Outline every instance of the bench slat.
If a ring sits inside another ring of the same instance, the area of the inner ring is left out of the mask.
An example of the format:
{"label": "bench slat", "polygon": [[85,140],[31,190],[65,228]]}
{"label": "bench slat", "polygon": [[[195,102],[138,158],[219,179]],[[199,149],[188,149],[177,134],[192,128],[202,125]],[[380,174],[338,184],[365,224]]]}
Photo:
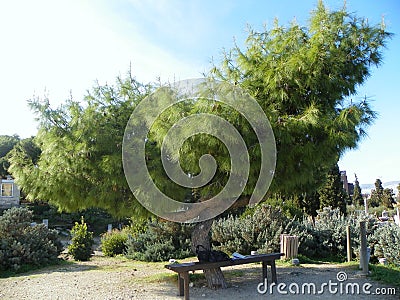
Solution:
{"label": "bench slat", "polygon": [[199,270],[210,269],[221,267],[238,265],[251,263],[262,262],[268,262],[276,260],[280,258],[280,257],[285,254],[281,253],[273,253],[269,254],[263,254],[248,256],[244,258],[239,258],[225,261],[215,262],[193,262],[177,264],[171,264],[164,266],[168,269],[178,273],[182,272]]}

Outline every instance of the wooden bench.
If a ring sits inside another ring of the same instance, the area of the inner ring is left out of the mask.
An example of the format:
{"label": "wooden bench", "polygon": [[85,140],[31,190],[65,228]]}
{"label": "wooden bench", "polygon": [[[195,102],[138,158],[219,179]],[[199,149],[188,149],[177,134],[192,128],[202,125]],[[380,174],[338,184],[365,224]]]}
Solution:
{"label": "wooden bench", "polygon": [[276,266],[275,261],[285,254],[281,253],[272,253],[270,254],[263,254],[247,256],[243,258],[234,258],[230,260],[218,262],[208,262],[204,263],[197,262],[193,262],[178,264],[173,264],[165,265],[165,268],[178,273],[178,284],[179,296],[184,296],[185,300],[189,300],[189,271],[212,269],[222,267],[239,265],[253,263],[262,262],[262,280],[267,279],[267,266],[269,265],[271,268],[271,274],[272,282],[277,283]]}

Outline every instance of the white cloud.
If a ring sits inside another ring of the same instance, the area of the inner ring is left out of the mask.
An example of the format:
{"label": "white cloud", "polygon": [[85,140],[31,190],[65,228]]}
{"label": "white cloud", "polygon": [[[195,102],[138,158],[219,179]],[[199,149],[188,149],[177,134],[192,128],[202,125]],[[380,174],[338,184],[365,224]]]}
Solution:
{"label": "white cloud", "polygon": [[159,75],[163,81],[200,76],[199,67],[185,61],[150,42],[131,26],[128,36],[125,32],[119,32],[114,18],[105,18],[96,7],[96,2],[64,1],[50,1],[11,1],[1,4],[0,30],[4,47],[0,47],[0,108],[1,123],[0,134],[10,134],[17,133],[25,137],[36,133],[32,114],[27,107],[26,102],[34,93],[41,96],[46,88],[51,100],[57,105],[69,97],[70,90],[75,99],[80,99],[87,89],[91,88],[95,80],[113,82],[117,75],[124,74],[132,63],[133,74],[141,81],[154,81]]}

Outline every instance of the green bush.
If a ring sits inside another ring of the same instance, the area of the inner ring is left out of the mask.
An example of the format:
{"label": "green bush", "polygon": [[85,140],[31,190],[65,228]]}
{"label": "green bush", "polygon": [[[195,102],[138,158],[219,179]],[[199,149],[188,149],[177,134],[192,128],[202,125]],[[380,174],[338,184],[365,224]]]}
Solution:
{"label": "green bush", "polygon": [[5,211],[0,218],[0,270],[18,270],[25,265],[41,266],[55,261],[62,250],[62,245],[58,238],[56,232],[47,228],[42,224],[31,226],[32,218],[32,212],[25,208],[14,208]]}
{"label": "green bush", "polygon": [[252,250],[256,250],[260,252],[274,252],[279,251],[280,235],[284,230],[288,219],[280,208],[275,208],[265,204],[261,204],[250,212],[245,212],[243,216],[229,216],[214,222],[212,228],[212,241],[216,248],[228,253],[239,252],[245,254],[249,254]]}
{"label": "green bush", "polygon": [[314,224],[305,218],[299,223],[289,229],[290,234],[299,236],[299,253],[310,258],[317,258],[340,257],[346,254],[344,247],[346,244],[345,240],[346,238],[346,228],[347,222],[343,215],[341,214],[339,209],[331,210],[329,207],[317,212],[317,216]]}
{"label": "green bush", "polygon": [[177,259],[184,258],[193,255],[191,252],[191,233],[193,226],[189,224],[181,224],[172,222],[155,220],[148,223],[146,231],[138,234],[136,236],[128,235],[127,246],[127,257],[134,259],[145,261],[166,261],[172,258]]}
{"label": "green bush", "polygon": [[297,220],[292,220],[286,228],[286,232],[290,234],[299,236],[299,253],[310,258],[333,258],[343,260],[346,256],[346,226],[350,226],[353,253],[356,257],[359,256],[360,238],[360,221],[366,221],[367,235],[371,235],[376,228],[374,216],[367,216],[354,214],[349,214],[345,217],[338,208],[332,209],[328,207],[319,211],[314,224],[305,218],[301,221]]}
{"label": "green bush", "polygon": [[371,253],[371,257],[380,258],[386,258],[387,263],[400,267],[400,228],[397,224],[389,223],[381,226],[377,228],[373,234],[369,238],[369,244],[372,249]]}
{"label": "green bush", "polygon": [[68,253],[73,256],[74,259],[80,261],[85,261],[89,260],[92,254],[92,246],[94,242],[93,237],[93,233],[88,231],[87,225],[84,221],[83,216],[81,219],[81,223],[76,222],[74,226],[71,231],[72,239],[71,243],[68,248]]}
{"label": "green bush", "polygon": [[126,250],[126,244],[128,237],[128,235],[126,231],[112,230],[114,231],[108,232],[103,234],[101,238],[101,249],[104,255],[112,257],[117,255],[124,254]]}
{"label": "green bush", "polygon": [[229,216],[214,222],[212,229],[212,240],[214,245],[221,250],[229,253],[236,252],[247,254],[252,250],[257,250],[260,252],[275,252],[280,250],[280,234],[284,233],[292,235],[297,235],[299,238],[299,244],[298,253],[306,257],[318,259],[325,258],[329,259],[342,260],[346,257],[346,226],[350,224],[353,251],[356,258],[359,254],[360,240],[360,220],[366,221],[367,235],[371,237],[377,227],[376,222],[376,218],[355,213],[345,216],[337,209],[325,208],[319,211],[314,223],[306,217],[300,219],[296,218],[289,219],[287,212],[282,211],[279,207],[272,207],[266,204],[262,204],[250,209],[240,216]]}

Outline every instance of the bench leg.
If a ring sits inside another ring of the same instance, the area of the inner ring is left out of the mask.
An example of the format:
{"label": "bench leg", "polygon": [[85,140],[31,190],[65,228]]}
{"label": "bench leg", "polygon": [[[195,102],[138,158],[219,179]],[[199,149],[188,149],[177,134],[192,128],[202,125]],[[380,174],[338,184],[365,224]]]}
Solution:
{"label": "bench leg", "polygon": [[184,296],[184,300],[189,300],[189,273],[187,272],[181,272],[183,273],[178,273],[178,282],[179,296]]}
{"label": "bench leg", "polygon": [[262,277],[263,281],[265,279],[267,279],[267,269],[268,263],[266,261],[262,261]]}
{"label": "bench leg", "polygon": [[179,296],[184,296],[184,280],[181,273],[178,273],[178,284]]}
{"label": "bench leg", "polygon": [[183,274],[184,286],[184,300],[189,300],[189,274],[188,272],[184,272]]}
{"label": "bench leg", "polygon": [[277,283],[277,278],[276,269],[275,260],[273,260],[270,265],[271,265],[272,281],[273,283]]}
{"label": "bench leg", "polygon": [[277,283],[277,278],[276,269],[275,260],[271,260],[273,261],[263,261],[262,264],[262,270],[263,280],[268,278],[268,265],[272,266],[271,267],[271,278],[273,283]]}

